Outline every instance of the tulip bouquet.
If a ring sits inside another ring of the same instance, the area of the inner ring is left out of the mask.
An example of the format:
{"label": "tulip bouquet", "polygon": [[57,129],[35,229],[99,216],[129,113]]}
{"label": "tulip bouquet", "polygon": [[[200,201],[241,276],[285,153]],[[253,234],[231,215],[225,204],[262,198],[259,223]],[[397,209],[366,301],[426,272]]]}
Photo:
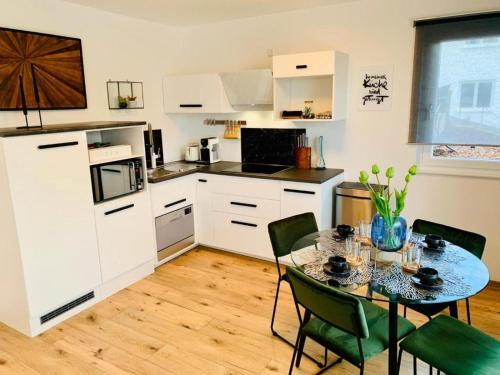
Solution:
{"label": "tulip bouquet", "polygon": [[[396,188],[391,192],[391,179],[394,177],[395,171],[393,167],[387,168],[385,175],[387,179],[387,189],[383,189],[380,183],[379,174],[380,176],[380,168],[375,163],[371,170],[372,174],[375,175],[379,187],[376,191],[368,182],[369,178],[369,174],[364,170],[360,172],[359,179],[360,183],[364,185],[369,190],[371,198],[379,215],[382,217],[387,227],[390,228],[390,232],[393,232],[392,227],[393,229],[402,211],[404,210],[408,187],[412,177],[416,175],[417,171],[416,164],[410,167],[405,178],[405,184],[403,189],[399,190]],[[395,239],[393,234],[389,234],[389,238],[387,239],[392,247],[397,247],[398,245],[394,243]],[[395,207],[393,210],[393,200],[395,203]]]}

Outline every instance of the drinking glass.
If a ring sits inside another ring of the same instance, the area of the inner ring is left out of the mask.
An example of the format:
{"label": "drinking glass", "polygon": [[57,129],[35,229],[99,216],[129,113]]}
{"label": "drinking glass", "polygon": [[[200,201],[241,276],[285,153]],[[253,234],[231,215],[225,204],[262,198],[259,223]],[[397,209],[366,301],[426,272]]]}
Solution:
{"label": "drinking glass", "polygon": [[361,243],[358,238],[347,237],[346,242],[346,259],[348,263],[355,266],[361,264],[363,260],[361,256]]}
{"label": "drinking glass", "polygon": [[402,267],[403,271],[410,273],[416,273],[420,267],[421,253],[421,247],[413,243],[408,243],[403,247],[402,256]]}
{"label": "drinking glass", "polygon": [[369,246],[371,245],[371,222],[366,220],[361,220],[358,227],[360,240],[364,245]]}

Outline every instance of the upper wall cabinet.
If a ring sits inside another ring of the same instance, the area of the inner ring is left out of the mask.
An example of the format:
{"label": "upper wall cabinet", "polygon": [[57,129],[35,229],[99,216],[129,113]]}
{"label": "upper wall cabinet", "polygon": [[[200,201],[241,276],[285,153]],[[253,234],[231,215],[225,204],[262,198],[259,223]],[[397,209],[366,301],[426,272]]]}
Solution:
{"label": "upper wall cabinet", "polygon": [[[334,121],[344,119],[346,114],[346,106],[348,58],[345,54],[335,51],[323,51],[308,53],[273,56],[274,104],[275,120],[290,120],[296,122],[305,121],[309,122]],[[312,113],[306,113],[305,107],[310,107]],[[299,115],[302,110],[302,116]]]}
{"label": "upper wall cabinet", "polygon": [[222,84],[221,78],[219,74],[202,74],[200,75],[188,75],[166,76],[163,80],[164,102],[165,113],[230,113],[234,111],[228,100]]}

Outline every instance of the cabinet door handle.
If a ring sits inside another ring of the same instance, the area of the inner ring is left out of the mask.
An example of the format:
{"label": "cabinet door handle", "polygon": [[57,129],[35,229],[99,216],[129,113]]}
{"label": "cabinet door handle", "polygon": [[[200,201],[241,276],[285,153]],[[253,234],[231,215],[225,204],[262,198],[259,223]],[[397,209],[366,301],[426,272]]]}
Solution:
{"label": "cabinet door handle", "polygon": [[182,108],[200,108],[204,106],[201,104],[180,104],[179,107]]}
{"label": "cabinet door handle", "polygon": [[255,204],[246,203],[238,202],[231,201],[230,204],[233,205],[239,206],[250,207],[257,208],[257,205]]}
{"label": "cabinet door handle", "polygon": [[239,221],[233,220],[232,219],[231,223],[234,224],[246,226],[253,227],[257,227],[258,225],[256,224]]}
{"label": "cabinet door handle", "polygon": [[296,69],[307,69],[308,67],[308,65],[303,64],[301,65],[296,65]]}
{"label": "cabinet door handle", "polygon": [[200,182],[206,183],[208,181],[205,179],[198,179],[199,183]]}
{"label": "cabinet door handle", "polygon": [[184,202],[188,200],[186,199],[182,199],[177,201],[176,201],[165,205],[164,208],[167,208],[178,204]]}
{"label": "cabinet door handle", "polygon": [[78,145],[79,142],[77,141],[72,141],[70,142],[66,142],[50,144],[39,145],[38,148],[38,149],[42,150],[45,149],[56,148],[72,146]]}
{"label": "cabinet door handle", "polygon": [[134,204],[131,204],[115,209],[105,212],[105,215],[109,215],[125,210],[129,209],[135,206]]}
{"label": "cabinet door handle", "polygon": [[315,193],[314,191],[310,191],[304,190],[293,189],[285,188],[284,191],[287,192],[297,193],[304,194],[314,195]]}

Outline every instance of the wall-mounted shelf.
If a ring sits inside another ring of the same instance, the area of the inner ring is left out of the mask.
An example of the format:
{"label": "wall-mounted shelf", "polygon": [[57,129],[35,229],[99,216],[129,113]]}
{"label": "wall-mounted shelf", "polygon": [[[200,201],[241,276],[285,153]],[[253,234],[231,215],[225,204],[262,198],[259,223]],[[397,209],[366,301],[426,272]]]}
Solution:
{"label": "wall-mounted shelf", "polygon": [[[304,122],[331,122],[345,118],[346,108],[347,75],[347,55],[334,51],[322,51],[318,52],[277,56],[273,57],[274,97],[274,120],[279,121]],[[314,114],[330,112],[333,118],[299,118],[285,119],[281,117],[282,111],[304,111],[305,101],[313,101],[312,108]]]}
{"label": "wall-mounted shelf", "polygon": [[142,82],[135,81],[118,81],[108,80],[107,84],[108,106],[112,110],[135,109],[144,109],[143,84]]}

